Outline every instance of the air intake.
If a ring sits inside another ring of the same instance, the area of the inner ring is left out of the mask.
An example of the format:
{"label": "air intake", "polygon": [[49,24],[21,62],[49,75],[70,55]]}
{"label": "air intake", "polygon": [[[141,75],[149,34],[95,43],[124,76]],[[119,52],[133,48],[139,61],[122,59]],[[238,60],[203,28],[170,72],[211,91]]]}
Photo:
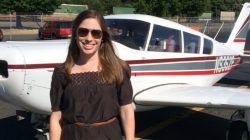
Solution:
{"label": "air intake", "polygon": [[5,77],[3,78],[8,78],[8,65],[7,61],[3,60],[0,60],[0,76]]}

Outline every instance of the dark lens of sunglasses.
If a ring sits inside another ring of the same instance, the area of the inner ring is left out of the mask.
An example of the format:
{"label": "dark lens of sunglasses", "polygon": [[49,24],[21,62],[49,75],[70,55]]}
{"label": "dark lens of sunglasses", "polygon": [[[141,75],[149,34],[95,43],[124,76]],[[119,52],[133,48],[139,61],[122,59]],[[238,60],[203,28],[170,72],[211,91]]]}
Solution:
{"label": "dark lens of sunglasses", "polygon": [[79,28],[78,30],[78,34],[80,37],[84,37],[88,35],[89,31],[88,29],[83,28]]}
{"label": "dark lens of sunglasses", "polygon": [[98,38],[97,39],[102,37],[102,31],[100,30],[91,30],[84,28],[79,28],[78,30],[78,34],[80,37],[84,37],[88,35],[89,32],[91,32],[91,34],[94,38]]}
{"label": "dark lens of sunglasses", "polygon": [[102,36],[102,31],[98,30],[92,30],[91,33],[94,38],[101,38]]}

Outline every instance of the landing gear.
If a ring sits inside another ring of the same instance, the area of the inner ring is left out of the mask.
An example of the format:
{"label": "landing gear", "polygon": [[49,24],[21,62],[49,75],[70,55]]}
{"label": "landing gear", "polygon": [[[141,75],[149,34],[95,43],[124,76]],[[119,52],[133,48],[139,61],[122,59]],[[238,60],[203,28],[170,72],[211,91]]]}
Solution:
{"label": "landing gear", "polygon": [[249,140],[249,136],[247,126],[245,122],[240,121],[237,121],[233,122],[230,126],[228,134],[228,140]]}
{"label": "landing gear", "polygon": [[45,39],[44,38],[42,33],[40,31],[38,34],[38,38],[41,40]]}
{"label": "landing gear", "polygon": [[47,115],[42,115],[33,113],[31,119],[31,123],[33,127],[33,128],[37,130],[37,134],[34,136],[35,140],[49,140],[49,116]]}
{"label": "landing gear", "polygon": [[54,32],[51,36],[51,39],[57,39],[57,36]]}
{"label": "landing gear", "polygon": [[245,112],[246,111],[238,110],[232,115],[231,119],[231,123],[228,130],[227,131],[227,140],[250,140],[250,137],[247,124],[247,120],[246,120],[247,118]]}
{"label": "landing gear", "polygon": [[44,115],[38,114],[22,111],[16,111],[17,116],[17,120],[24,122],[30,126],[31,126],[30,128],[36,133],[32,135],[32,136],[34,140],[49,140],[49,115]]}
{"label": "landing gear", "polygon": [[48,136],[46,135],[40,134],[38,134],[34,136],[34,140],[49,140]]}

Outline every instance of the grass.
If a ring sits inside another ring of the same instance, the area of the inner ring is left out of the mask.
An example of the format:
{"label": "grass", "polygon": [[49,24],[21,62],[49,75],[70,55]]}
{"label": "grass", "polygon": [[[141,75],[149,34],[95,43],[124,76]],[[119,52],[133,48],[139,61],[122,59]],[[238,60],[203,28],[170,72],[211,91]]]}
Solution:
{"label": "grass", "polygon": [[4,35],[8,35],[21,34],[38,34],[38,29],[2,29]]}

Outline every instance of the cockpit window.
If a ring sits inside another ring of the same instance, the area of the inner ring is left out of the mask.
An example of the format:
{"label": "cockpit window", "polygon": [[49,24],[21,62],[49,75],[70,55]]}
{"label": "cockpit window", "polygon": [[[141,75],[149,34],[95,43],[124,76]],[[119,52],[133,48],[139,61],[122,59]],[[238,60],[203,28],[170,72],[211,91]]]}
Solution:
{"label": "cockpit window", "polygon": [[151,51],[169,52],[181,52],[181,34],[180,30],[173,29],[165,27],[158,25],[154,25],[154,26],[152,34],[149,45],[148,50]]}
{"label": "cockpit window", "polygon": [[184,32],[184,53],[199,53],[200,51],[200,37],[196,35],[190,33]]}
{"label": "cockpit window", "polygon": [[213,46],[213,42],[211,40],[204,38],[204,43],[203,54],[211,54],[212,52]]}
{"label": "cockpit window", "polygon": [[122,44],[130,48],[138,50],[142,50],[144,47],[144,46],[149,29],[150,25],[149,23],[141,21],[136,20],[124,19],[106,19],[106,23],[113,40]]}

